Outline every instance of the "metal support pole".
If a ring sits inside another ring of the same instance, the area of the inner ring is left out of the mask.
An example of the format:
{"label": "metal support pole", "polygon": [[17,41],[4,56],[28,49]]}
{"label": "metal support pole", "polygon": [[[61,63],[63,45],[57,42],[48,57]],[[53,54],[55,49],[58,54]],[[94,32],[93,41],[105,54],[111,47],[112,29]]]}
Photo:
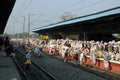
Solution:
{"label": "metal support pole", "polygon": [[84,31],[84,42],[86,39],[86,33]]}
{"label": "metal support pole", "polygon": [[29,12],[28,21],[28,43],[31,41],[29,40],[30,38],[30,14]]}
{"label": "metal support pole", "polygon": [[23,44],[25,40],[24,32],[25,34],[25,15],[23,18],[24,22],[23,20],[24,24],[23,22]]}

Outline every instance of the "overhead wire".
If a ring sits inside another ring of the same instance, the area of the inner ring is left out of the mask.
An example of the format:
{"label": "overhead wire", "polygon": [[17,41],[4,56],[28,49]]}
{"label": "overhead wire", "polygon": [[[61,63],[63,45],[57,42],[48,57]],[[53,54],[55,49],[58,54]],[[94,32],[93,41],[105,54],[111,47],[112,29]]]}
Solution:
{"label": "overhead wire", "polygon": [[5,31],[11,27],[12,26],[13,27],[13,31],[11,32],[15,32],[15,27],[14,29],[15,24],[12,23],[14,23],[13,18],[12,16],[10,20],[7,24],[8,25],[9,24],[11,26],[7,26],[5,29],[4,33],[5,35]]}
{"label": "overhead wire", "polygon": [[[18,14],[18,12],[22,10],[21,6],[25,3],[25,0],[24,0],[23,1],[20,5],[20,2],[18,8],[14,13]],[[17,20],[16,19],[18,18],[14,19],[15,20],[11,22],[13,25]],[[19,0],[16,0],[16,2],[14,8],[14,10],[17,4],[17,1]],[[14,17],[12,15],[14,15],[13,13],[11,16],[10,14],[11,17],[10,18]],[[12,23],[12,22],[13,22],[14,23]],[[21,1],[22,1],[22,0],[21,0]]]}
{"label": "overhead wire", "polygon": [[[77,10],[78,12],[78,10],[88,8],[88,7],[96,5],[98,3],[104,2],[104,0],[100,0],[100,1],[95,2],[86,6],[83,6],[78,9]],[[71,13],[75,11],[77,11],[75,10],[71,10],[73,11],[68,11]],[[50,18],[50,20],[54,19],[55,18]],[[80,17],[79,15],[78,17]],[[82,2],[82,3],[83,3],[84,2]],[[82,5],[82,4],[81,3],[81,5]],[[70,7],[69,6],[69,8],[70,8]],[[63,9],[63,8],[62,7],[62,9]],[[55,14],[54,13],[54,15],[55,15]],[[81,0],[81,1],[82,1],[82,0]]]}
{"label": "overhead wire", "polygon": [[[71,5],[72,7],[80,4],[83,0],[81,0],[79,1],[74,3],[62,8],[63,9],[60,9],[56,11],[53,12],[59,12],[61,10],[65,9],[70,8]],[[50,20],[55,20],[57,18],[53,17],[55,18],[51,18],[48,20],[46,21],[51,21],[51,25],[52,24],[54,23]],[[84,0],[84,1],[85,1],[86,0]],[[54,13],[54,15],[55,15],[55,14]]]}
{"label": "overhead wire", "polygon": [[[57,12],[71,7],[71,6],[73,7],[79,5],[81,3],[81,1],[83,1],[83,0],[80,0],[80,1],[76,2],[64,7],[62,9],[57,10],[53,12]],[[84,1],[85,1],[85,0]]]}
{"label": "overhead wire", "polygon": [[24,13],[25,10],[29,7],[32,2],[32,0],[30,0],[28,4],[25,6],[21,12],[19,12],[19,15],[23,13]]}
{"label": "overhead wire", "polygon": [[[21,6],[24,7],[22,5],[24,4],[25,0],[22,2],[22,4],[21,3],[19,8],[15,13],[18,15],[16,16],[20,16],[22,12],[23,14],[24,10],[28,8],[32,1],[32,0],[29,1],[27,5],[23,8],[21,8]],[[16,20],[12,22],[14,23],[18,20],[13,19]],[[17,19],[17,18],[16,17],[16,19]]]}
{"label": "overhead wire", "polygon": [[[69,7],[70,6],[75,6],[81,2],[83,0],[81,0],[77,2],[69,5],[69,6],[64,7],[64,9]],[[31,0],[26,7],[20,12],[18,13],[21,14],[21,12],[24,12],[26,8],[27,10],[27,6],[28,8],[29,6],[32,1],[33,0]],[[38,18],[36,19],[35,20],[30,23],[32,24],[34,22],[38,20]],[[51,18],[52,20],[56,18]],[[58,12],[57,10],[56,12]],[[49,21],[50,21],[50,20],[49,19]]]}
{"label": "overhead wire", "polygon": [[[25,4],[25,0],[20,0],[23,1],[20,5],[20,2],[18,7],[17,5],[18,9],[14,12],[16,13],[20,12],[22,10],[21,5],[23,8],[23,4]],[[16,0],[15,6],[16,8],[17,2],[18,0]]]}
{"label": "overhead wire", "polygon": [[[61,10],[62,10],[71,6],[75,6],[81,2],[82,0],[81,0],[80,1],[73,3],[67,6],[62,8]],[[32,23],[38,20],[39,19],[35,19],[35,20],[30,23]],[[56,11],[54,12],[56,12],[60,11],[58,10]],[[53,17],[52,19],[54,19]],[[50,13],[49,12],[49,14],[50,14]],[[49,21],[50,21],[50,20],[49,19]]]}
{"label": "overhead wire", "polygon": [[[81,4],[82,2],[83,4],[83,0],[81,0],[79,1],[74,3],[62,8],[58,10],[54,11],[54,13],[52,12],[51,14],[55,15],[56,13],[57,11],[57,13],[64,9],[65,11],[65,9],[73,7]],[[55,17],[53,18],[48,19],[50,20],[57,19]],[[84,0],[84,1],[85,1],[86,0]]]}
{"label": "overhead wire", "polygon": [[[82,4],[83,6],[83,0],[82,0],[78,2],[70,5],[66,7],[64,7],[61,9],[63,12],[63,8],[65,11],[65,8],[70,8],[74,6],[76,6],[80,4],[81,4],[80,8],[78,9],[77,10],[86,8],[92,6],[97,5],[95,4],[102,2],[100,1],[104,1],[105,0],[101,0],[91,4],[83,7]],[[52,14],[57,12],[58,14],[58,11],[61,11],[59,10],[52,12]],[[71,11],[68,12],[70,12],[77,11],[75,10]],[[85,1],[86,0],[84,0],[84,1]]]}
{"label": "overhead wire", "polygon": [[[85,6],[81,6],[80,8],[69,11],[70,13],[71,11],[71,13],[80,11],[80,9],[83,10],[83,9],[91,7],[98,4],[99,2],[99,4],[105,2],[107,0],[99,0],[101,1],[97,1],[91,4]],[[83,0],[81,0],[79,1],[74,3],[62,8],[62,9],[56,11],[51,14],[55,15],[55,13],[59,11],[64,9],[64,10],[78,5],[80,4],[83,5]],[[29,7],[32,2],[32,0],[30,0],[28,4],[23,8],[23,11],[22,9],[20,13],[19,11],[19,16],[22,12],[23,14],[25,10]],[[49,19],[50,21],[57,18],[54,17]],[[32,22],[31,23],[31,24],[36,21],[37,21],[38,18],[36,19]],[[81,3],[81,1],[82,1],[82,2]]]}
{"label": "overhead wire", "polygon": [[81,7],[75,10],[69,11],[72,12],[78,12],[86,8],[88,8],[92,7],[99,4],[97,3],[101,3],[100,4],[106,1],[107,0],[99,0],[101,1],[97,1],[91,4],[84,6]]}
{"label": "overhead wire", "polygon": [[[29,7],[32,2],[32,0],[29,1],[27,5],[23,8],[20,7],[24,4],[25,0],[21,3],[23,4],[19,4],[21,5],[17,11],[16,13],[18,17],[19,16]],[[11,24],[14,24],[15,27],[15,24],[14,23],[18,21],[16,19],[18,18],[15,19],[14,17],[14,20],[12,20]],[[21,11],[21,12],[20,13],[20,11]]]}
{"label": "overhead wire", "polygon": [[[76,11],[77,12],[81,9],[83,9],[91,7],[97,5],[99,3],[100,4],[106,1],[104,0],[99,0],[101,1],[97,1],[93,3],[86,6],[83,6],[78,9],[70,11],[71,12]],[[54,18],[50,18],[49,20],[56,19],[55,16]],[[82,3],[84,2],[82,2],[81,5],[84,5]],[[79,15],[78,17],[80,17]],[[66,6],[66,8],[67,8],[67,7]],[[55,14],[54,13],[54,15],[55,15]]]}
{"label": "overhead wire", "polygon": [[[32,24],[39,19],[42,15],[41,13],[41,15],[34,20],[35,21],[30,22],[30,24]],[[34,13],[34,15],[35,15],[35,14]]]}

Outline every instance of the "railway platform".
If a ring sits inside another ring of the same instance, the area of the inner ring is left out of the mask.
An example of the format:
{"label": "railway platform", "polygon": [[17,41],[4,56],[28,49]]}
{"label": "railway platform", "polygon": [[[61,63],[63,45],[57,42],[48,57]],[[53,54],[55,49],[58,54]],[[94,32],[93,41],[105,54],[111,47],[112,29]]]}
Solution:
{"label": "railway platform", "polygon": [[5,54],[4,50],[0,50],[0,80],[22,80],[17,70],[15,65],[12,60],[11,57],[6,57]]}

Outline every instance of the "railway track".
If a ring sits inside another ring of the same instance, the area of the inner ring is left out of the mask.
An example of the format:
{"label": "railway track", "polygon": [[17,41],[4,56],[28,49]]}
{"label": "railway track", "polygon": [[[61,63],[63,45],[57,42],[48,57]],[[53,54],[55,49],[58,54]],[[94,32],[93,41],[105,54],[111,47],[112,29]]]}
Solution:
{"label": "railway track", "polygon": [[[114,77],[110,75],[105,74],[107,73],[92,70],[91,68],[90,70],[88,66],[88,68],[80,66],[79,67],[70,62],[66,63],[68,65],[66,69],[66,67],[64,67],[64,63],[61,63],[61,60],[53,56],[53,57],[46,54],[42,55],[45,57],[38,58],[34,58],[36,57],[32,56],[32,65],[36,65],[36,66],[40,67],[40,65],[44,67],[43,70],[45,72],[50,71],[47,73],[45,74],[48,75],[49,75],[49,72],[50,72],[58,78],[56,79],[54,76],[51,76],[51,77],[55,79],[50,79],[50,78],[49,76],[49,79],[43,79],[42,77],[42,80],[55,80],[59,79],[58,80],[64,79],[62,80],[69,80],[67,79],[71,80],[71,78],[68,78],[74,74],[76,74],[77,78],[75,77],[74,76],[74,80],[79,80],[77,79],[79,76],[79,79],[84,79],[84,76],[77,75],[83,73],[87,75],[88,75],[87,77],[93,80],[97,79],[92,76],[92,79],[91,76],[89,76],[89,73],[91,73],[90,75],[94,75],[101,78],[102,79],[96,78],[99,80],[120,80],[116,77]],[[46,62],[48,62],[47,59],[52,63],[50,64]],[[65,77],[61,76],[62,75],[64,74],[65,75],[70,75],[68,76],[63,76]],[[35,80],[40,80],[38,79],[32,79]],[[53,71],[56,69],[58,71]],[[47,66],[52,66],[52,68],[50,67]],[[72,66],[72,69],[69,67]],[[20,51],[24,52],[23,50]],[[50,57],[49,59],[47,58]],[[46,63],[48,64],[43,64]],[[55,67],[53,66],[56,65]],[[76,70],[77,68],[77,72]],[[60,75],[58,74],[62,74]],[[64,72],[61,72],[62,71]]]}
{"label": "railway track", "polygon": [[26,70],[25,67],[25,63],[24,65],[25,62],[23,58],[24,56],[22,53],[18,52],[16,52],[16,58],[12,58],[12,59],[14,62],[20,75],[22,79],[23,80],[57,80],[54,76],[47,71],[42,67],[39,65],[34,62],[36,61],[31,60],[32,64],[29,70]]}
{"label": "railway track", "polygon": [[23,70],[19,64],[18,63],[16,59],[14,58],[12,58],[13,62],[14,62],[19,74],[20,75],[22,80],[29,80],[26,76],[25,72]]}

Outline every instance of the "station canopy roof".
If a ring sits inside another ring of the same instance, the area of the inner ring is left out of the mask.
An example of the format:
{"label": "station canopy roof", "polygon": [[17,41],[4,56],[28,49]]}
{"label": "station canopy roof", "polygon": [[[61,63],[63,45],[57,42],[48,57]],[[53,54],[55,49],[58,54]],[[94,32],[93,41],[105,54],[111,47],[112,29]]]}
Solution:
{"label": "station canopy roof", "polygon": [[5,27],[7,23],[9,17],[14,5],[16,0],[0,0],[0,34],[3,34]]}
{"label": "station canopy roof", "polygon": [[47,26],[39,27],[35,29],[32,30],[32,31],[37,33],[40,34],[55,34],[60,32],[64,34],[77,34],[82,33],[84,32],[90,34],[88,33],[93,34],[107,34],[120,33],[120,7],[115,7],[117,8],[114,8],[100,12],[84,16],[69,20],[61,22],[55,24],[51,24]]}

